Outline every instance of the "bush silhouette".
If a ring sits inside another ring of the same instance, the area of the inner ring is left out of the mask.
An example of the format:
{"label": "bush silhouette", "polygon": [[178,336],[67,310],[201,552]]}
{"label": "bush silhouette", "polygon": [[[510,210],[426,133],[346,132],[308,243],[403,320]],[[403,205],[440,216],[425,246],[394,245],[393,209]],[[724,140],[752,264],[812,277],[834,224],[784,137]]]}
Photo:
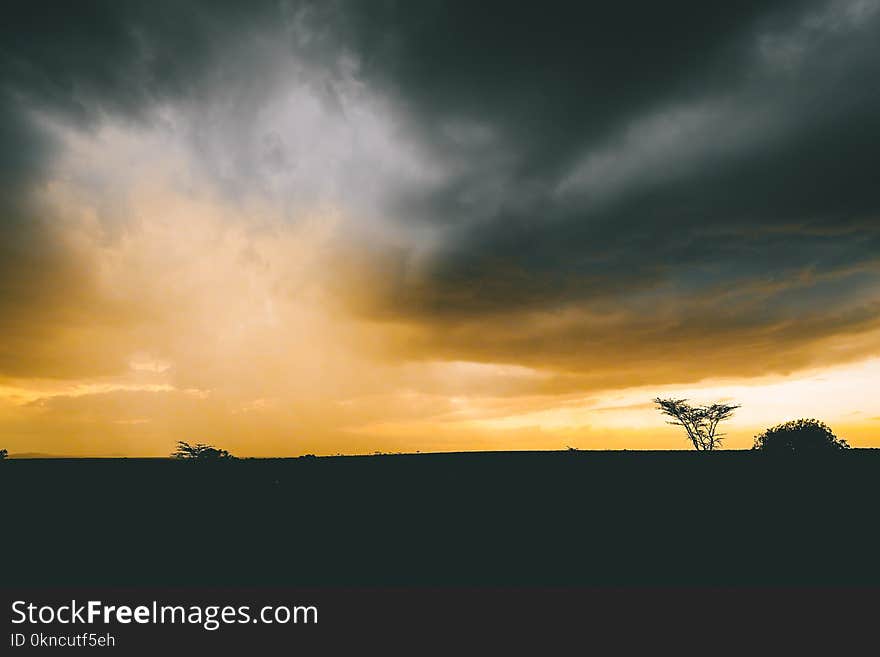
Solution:
{"label": "bush silhouette", "polygon": [[8,455],[8,451],[5,449],[0,449],[0,460],[2,460],[6,459]]}
{"label": "bush silhouette", "polygon": [[227,451],[210,445],[199,443],[192,445],[183,441],[178,441],[176,451],[171,454],[173,458],[184,460],[214,461],[225,460],[232,460],[236,458]]}
{"label": "bush silhouette", "polygon": [[819,453],[843,450],[850,447],[846,441],[838,438],[826,424],[816,419],[797,419],[772,427],[755,437],[755,442],[752,449],[772,454],[795,453]]}

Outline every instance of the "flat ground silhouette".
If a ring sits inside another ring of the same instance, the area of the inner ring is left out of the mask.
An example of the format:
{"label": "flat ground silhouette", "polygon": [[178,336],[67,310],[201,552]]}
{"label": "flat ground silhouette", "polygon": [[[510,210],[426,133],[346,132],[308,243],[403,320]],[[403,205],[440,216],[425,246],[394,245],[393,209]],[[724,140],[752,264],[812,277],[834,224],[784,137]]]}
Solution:
{"label": "flat ground silhouette", "polygon": [[0,465],[0,487],[5,508],[2,565],[6,585],[299,585],[303,586],[670,585],[879,585],[880,571],[877,514],[879,498],[880,450],[852,450],[829,457],[777,459],[751,452],[531,452],[436,454],[246,460],[203,464],[161,459],[12,460]]}

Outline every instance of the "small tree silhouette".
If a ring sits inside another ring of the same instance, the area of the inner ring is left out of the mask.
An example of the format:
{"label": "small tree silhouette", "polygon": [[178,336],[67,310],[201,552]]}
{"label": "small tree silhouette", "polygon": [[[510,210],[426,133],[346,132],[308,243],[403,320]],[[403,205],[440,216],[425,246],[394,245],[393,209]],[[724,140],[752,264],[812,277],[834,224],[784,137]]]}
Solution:
{"label": "small tree silhouette", "polygon": [[2,460],[6,459],[8,455],[8,451],[5,449],[0,449],[0,460]]}
{"label": "small tree silhouette", "polygon": [[686,399],[667,399],[655,398],[654,402],[662,413],[675,419],[668,424],[682,426],[685,430],[695,449],[699,451],[710,451],[721,444],[723,435],[716,432],[720,422],[729,418],[739,406],[735,405],[717,403],[707,406],[691,406]]}
{"label": "small tree silhouette", "polygon": [[176,450],[171,455],[173,458],[185,460],[215,461],[220,460],[229,460],[236,458],[227,451],[210,445],[199,443],[192,445],[184,441],[178,441]]}
{"label": "small tree silhouette", "polygon": [[795,453],[817,453],[838,451],[851,448],[846,440],[839,439],[825,423],[815,419],[797,419],[772,427],[755,437],[755,442],[752,449],[772,454]]}

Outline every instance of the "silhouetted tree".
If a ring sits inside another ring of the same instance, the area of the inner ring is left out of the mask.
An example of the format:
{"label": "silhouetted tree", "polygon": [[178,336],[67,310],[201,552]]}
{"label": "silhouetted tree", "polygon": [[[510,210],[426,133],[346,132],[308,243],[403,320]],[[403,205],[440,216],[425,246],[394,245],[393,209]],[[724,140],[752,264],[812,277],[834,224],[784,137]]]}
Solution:
{"label": "silhouetted tree", "polygon": [[721,444],[723,435],[716,432],[720,422],[729,418],[739,406],[735,405],[717,403],[707,406],[691,406],[686,399],[666,399],[656,398],[654,401],[661,413],[675,419],[668,424],[682,426],[685,430],[695,449],[702,451],[710,451]]}
{"label": "silhouetted tree", "polygon": [[6,459],[8,455],[8,451],[5,449],[0,449],[0,460],[2,460]]}
{"label": "silhouetted tree", "polygon": [[838,451],[850,448],[846,440],[839,439],[825,423],[815,419],[797,419],[772,427],[755,437],[753,449],[767,453],[775,454],[790,453],[817,453]]}
{"label": "silhouetted tree", "polygon": [[191,460],[210,461],[235,459],[236,458],[227,451],[210,445],[199,443],[192,445],[184,441],[178,441],[176,450],[171,456],[176,459]]}

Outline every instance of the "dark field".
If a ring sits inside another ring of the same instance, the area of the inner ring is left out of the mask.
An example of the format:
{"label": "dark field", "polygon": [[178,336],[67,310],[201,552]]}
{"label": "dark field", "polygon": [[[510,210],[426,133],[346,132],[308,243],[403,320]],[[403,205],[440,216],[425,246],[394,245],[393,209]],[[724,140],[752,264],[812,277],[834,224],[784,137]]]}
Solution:
{"label": "dark field", "polygon": [[880,531],[878,525],[880,450],[854,450],[817,460],[771,458],[748,452],[527,452],[251,460],[226,463],[192,463],[159,459],[11,460],[0,464],[0,491],[3,500],[2,575],[6,585],[175,585],[246,586],[651,585],[880,585]]}

